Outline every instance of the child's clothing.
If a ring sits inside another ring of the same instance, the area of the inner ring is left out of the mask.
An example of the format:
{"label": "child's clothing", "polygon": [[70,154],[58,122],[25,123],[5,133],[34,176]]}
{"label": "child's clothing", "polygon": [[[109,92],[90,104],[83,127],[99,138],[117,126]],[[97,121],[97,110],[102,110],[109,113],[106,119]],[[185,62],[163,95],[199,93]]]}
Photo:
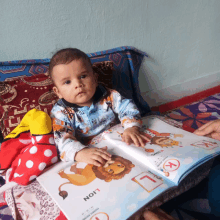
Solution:
{"label": "child's clothing", "polygon": [[[61,99],[56,103],[51,112],[51,116],[53,123],[54,136],[56,145],[60,154],[61,160],[66,161],[74,161],[75,154],[86,146],[81,143],[86,143],[90,137],[90,139],[96,135],[108,129],[112,126],[118,123],[118,119],[120,120],[125,129],[129,127],[137,126],[141,127],[142,123],[140,113],[136,106],[132,100],[123,98],[117,91],[108,89],[99,84],[94,95],[93,103],[90,107],[86,106],[78,106],[74,104],[70,103],[63,99]],[[68,132],[77,138],[74,140],[70,138],[65,139],[64,137]]]}

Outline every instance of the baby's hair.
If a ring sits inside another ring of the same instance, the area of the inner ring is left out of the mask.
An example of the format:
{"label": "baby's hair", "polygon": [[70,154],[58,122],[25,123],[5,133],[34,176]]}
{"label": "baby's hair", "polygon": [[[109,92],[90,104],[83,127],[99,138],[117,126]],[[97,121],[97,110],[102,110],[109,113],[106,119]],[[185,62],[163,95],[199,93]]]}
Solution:
{"label": "baby's hair", "polygon": [[52,71],[55,66],[61,64],[68,64],[72,62],[73,60],[77,60],[82,59],[86,60],[91,66],[92,68],[92,64],[90,59],[87,55],[87,54],[80,50],[76,48],[64,48],[66,49],[62,49],[56,52],[52,57],[49,64],[49,68],[48,72],[52,79]]}

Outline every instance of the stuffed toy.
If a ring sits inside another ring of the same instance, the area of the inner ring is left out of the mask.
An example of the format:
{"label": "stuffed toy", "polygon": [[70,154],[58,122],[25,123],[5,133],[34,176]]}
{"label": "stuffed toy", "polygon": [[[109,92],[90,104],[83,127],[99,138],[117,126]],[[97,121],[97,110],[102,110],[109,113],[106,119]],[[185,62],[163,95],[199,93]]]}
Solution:
{"label": "stuffed toy", "polygon": [[[10,134],[6,136],[1,145],[0,156],[0,170],[10,170],[7,178],[8,182],[12,182],[16,183],[20,185],[26,185],[33,180],[43,172],[45,168],[57,162],[58,161],[57,152],[52,131],[52,125],[51,120],[48,114],[42,111],[36,109],[32,109],[26,113],[20,123]],[[1,186],[1,191],[3,190]],[[7,180],[6,183],[7,186]]]}

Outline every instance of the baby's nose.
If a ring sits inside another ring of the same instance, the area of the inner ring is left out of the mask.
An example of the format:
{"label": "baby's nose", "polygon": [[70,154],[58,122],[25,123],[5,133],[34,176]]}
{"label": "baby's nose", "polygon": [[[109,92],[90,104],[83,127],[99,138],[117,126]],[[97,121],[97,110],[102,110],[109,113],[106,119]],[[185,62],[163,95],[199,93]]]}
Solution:
{"label": "baby's nose", "polygon": [[77,88],[82,87],[82,82],[79,80],[78,79],[75,83],[75,87]]}

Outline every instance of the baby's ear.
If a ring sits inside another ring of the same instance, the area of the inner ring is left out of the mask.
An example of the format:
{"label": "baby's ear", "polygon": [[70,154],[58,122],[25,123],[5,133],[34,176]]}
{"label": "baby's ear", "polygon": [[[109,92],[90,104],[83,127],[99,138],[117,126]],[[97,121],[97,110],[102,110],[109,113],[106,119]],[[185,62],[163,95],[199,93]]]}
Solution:
{"label": "baby's ear", "polygon": [[54,93],[60,98],[62,98],[62,97],[59,92],[58,88],[55,86],[53,88]]}
{"label": "baby's ear", "polygon": [[54,85],[53,90],[57,95],[58,91],[58,90],[56,86],[55,87]]}

